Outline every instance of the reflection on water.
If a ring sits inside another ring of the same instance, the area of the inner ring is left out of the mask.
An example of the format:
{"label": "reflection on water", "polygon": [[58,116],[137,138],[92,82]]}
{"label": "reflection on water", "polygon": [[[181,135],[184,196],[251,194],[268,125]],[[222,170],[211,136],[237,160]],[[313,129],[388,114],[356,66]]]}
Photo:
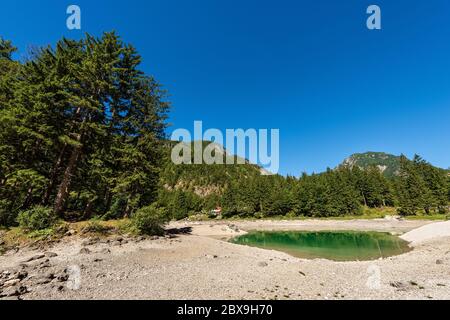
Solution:
{"label": "reflection on water", "polygon": [[342,231],[332,232],[295,232],[254,232],[232,239],[233,243],[246,245],[282,251],[297,257],[310,259],[321,258],[338,261],[371,260],[397,255],[411,250],[407,242],[397,237],[387,233]]}

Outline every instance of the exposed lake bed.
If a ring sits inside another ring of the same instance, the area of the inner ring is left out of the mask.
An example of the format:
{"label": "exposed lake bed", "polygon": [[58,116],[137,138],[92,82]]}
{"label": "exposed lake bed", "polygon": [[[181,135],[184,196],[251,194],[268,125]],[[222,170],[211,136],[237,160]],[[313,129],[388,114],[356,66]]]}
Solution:
{"label": "exposed lake bed", "polygon": [[450,299],[450,237],[443,236],[415,243],[413,250],[399,255],[371,261],[351,261],[343,262],[320,258],[310,259],[298,258],[281,251],[233,244],[228,240],[255,231],[349,231],[372,231],[402,234],[425,225],[430,225],[430,221],[403,221],[378,219],[337,221],[332,220],[232,221],[177,222],[169,224],[168,228],[186,231],[172,236],[136,241],[129,239],[119,244],[115,241],[88,241],[75,235],[57,244],[52,248],[38,249],[23,248],[16,252],[8,252],[0,258],[0,271],[16,271],[27,260],[47,251],[55,252],[55,256],[25,263],[28,267],[28,277],[22,282],[32,282],[50,273],[57,274],[71,266],[80,266],[80,286],[74,291],[56,279],[44,283],[30,286],[31,291],[20,297],[24,299],[337,299]]}

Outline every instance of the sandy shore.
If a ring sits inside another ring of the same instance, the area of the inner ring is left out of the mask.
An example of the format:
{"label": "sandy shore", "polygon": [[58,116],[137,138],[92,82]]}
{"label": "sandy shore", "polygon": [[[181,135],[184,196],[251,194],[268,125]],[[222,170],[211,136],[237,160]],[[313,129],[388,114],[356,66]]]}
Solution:
{"label": "sandy shore", "polygon": [[[3,298],[39,299],[450,299],[450,236],[444,235],[414,243],[414,250],[402,255],[381,260],[361,262],[335,262],[321,259],[311,260],[298,259],[281,252],[231,244],[225,240],[251,230],[362,230],[383,231],[402,234],[423,226],[430,228],[430,222],[418,221],[380,220],[327,221],[319,220],[293,221],[180,222],[172,223],[169,227],[185,232],[173,236],[150,240],[128,238],[94,239],[87,240],[74,236],[46,250],[23,249],[18,252],[10,252],[0,257],[0,296],[11,295]],[[12,294],[13,289],[19,292]]]}
{"label": "sandy shore", "polygon": [[441,222],[429,224],[413,230],[407,233],[402,235],[401,238],[409,242],[411,246],[417,246],[424,242],[439,238],[450,237],[450,221],[444,221],[446,222]]}

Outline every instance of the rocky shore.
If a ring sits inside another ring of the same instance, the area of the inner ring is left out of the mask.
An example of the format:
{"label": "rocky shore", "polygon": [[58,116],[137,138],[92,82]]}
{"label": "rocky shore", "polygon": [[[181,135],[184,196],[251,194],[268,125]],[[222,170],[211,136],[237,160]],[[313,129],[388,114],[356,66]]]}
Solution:
{"label": "rocky shore", "polygon": [[450,237],[443,236],[422,241],[414,244],[414,250],[401,255],[375,261],[334,262],[322,259],[308,260],[299,259],[280,252],[232,244],[225,240],[250,230],[364,230],[385,231],[402,234],[428,224],[424,221],[379,220],[321,221],[317,220],[295,221],[177,222],[167,226],[172,231],[164,237],[138,237],[113,235],[105,237],[75,234],[64,237],[61,241],[45,246],[25,247],[8,251],[0,257],[0,299],[268,299],[450,299]]}

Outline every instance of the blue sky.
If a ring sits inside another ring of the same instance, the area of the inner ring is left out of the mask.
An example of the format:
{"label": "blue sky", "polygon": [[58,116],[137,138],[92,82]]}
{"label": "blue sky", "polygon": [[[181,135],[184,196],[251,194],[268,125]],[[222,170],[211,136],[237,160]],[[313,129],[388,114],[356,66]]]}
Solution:
{"label": "blue sky", "polygon": [[[336,165],[353,152],[380,151],[411,156],[416,152],[434,164],[445,168],[450,167],[450,6],[449,0],[372,0],[310,0],[306,1],[224,0],[200,0],[180,1],[170,0],[84,1],[31,1],[9,1],[2,4],[0,14],[0,35],[15,42],[23,57],[29,45],[39,46],[54,43],[62,36],[77,38],[84,32],[100,35],[104,31],[116,30],[126,41],[135,45],[143,57],[143,69],[161,82],[170,93],[173,106],[170,118],[173,128],[193,129],[193,120],[202,120],[205,128],[280,128],[280,173],[297,175],[304,171],[317,172]],[[66,8],[71,4],[80,5],[82,12],[82,31],[66,30]],[[366,28],[366,8],[371,4],[378,4],[382,11],[382,31],[371,31]]]}

